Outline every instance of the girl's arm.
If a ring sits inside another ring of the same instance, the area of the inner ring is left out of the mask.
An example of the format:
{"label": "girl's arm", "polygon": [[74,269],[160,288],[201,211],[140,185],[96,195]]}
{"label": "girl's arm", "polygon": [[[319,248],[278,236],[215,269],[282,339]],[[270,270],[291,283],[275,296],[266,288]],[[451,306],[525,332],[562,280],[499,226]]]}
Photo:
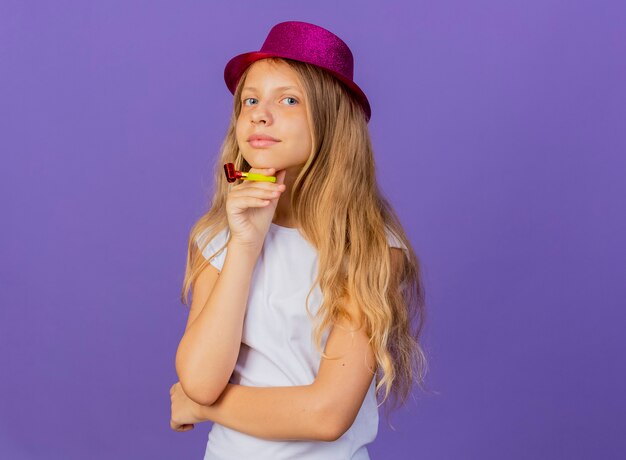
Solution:
{"label": "girl's arm", "polygon": [[260,252],[229,243],[223,267],[201,311],[185,332],[178,346],[175,363],[176,370],[181,386],[188,397],[199,404],[212,404],[223,391],[233,371],[239,353],[246,307],[253,271]]}
{"label": "girl's arm", "polygon": [[325,440],[329,435],[326,430],[326,426],[320,422],[321,410],[317,409],[318,402],[312,385],[277,387],[252,387],[233,384],[229,383],[224,391],[212,406],[197,405],[198,418],[204,421],[209,420],[230,428],[256,437],[273,440]]}
{"label": "girl's arm", "polygon": [[[213,421],[225,426],[250,435],[266,439],[334,441],[343,435],[352,425],[361,407],[375,373],[376,359],[363,326],[358,330],[343,318],[338,320],[329,333],[325,353],[332,358],[339,356],[339,360],[322,358],[316,379],[311,385],[283,387],[252,387],[229,384],[214,404],[210,406],[198,406],[201,419]],[[392,273],[400,273],[403,256],[400,249],[392,248]],[[345,305],[352,318],[361,324],[360,309],[348,298]],[[397,288],[399,281],[397,277],[391,289]]]}
{"label": "girl's arm", "polygon": [[322,358],[316,379],[311,385],[279,387],[254,387],[229,384],[213,405],[198,405],[199,418],[212,421],[244,433],[261,438],[277,440],[314,440],[333,441],[343,435],[353,423],[366,395],[374,375],[375,358],[367,336],[362,328],[352,333],[347,331],[349,324],[344,321],[333,326],[328,338],[325,351],[331,357],[342,355],[336,360]]}

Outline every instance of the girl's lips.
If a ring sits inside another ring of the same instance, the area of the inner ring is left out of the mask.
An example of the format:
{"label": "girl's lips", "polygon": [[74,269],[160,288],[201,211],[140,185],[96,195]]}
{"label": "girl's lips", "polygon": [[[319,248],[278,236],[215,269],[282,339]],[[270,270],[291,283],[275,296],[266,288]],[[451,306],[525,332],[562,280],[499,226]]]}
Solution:
{"label": "girl's lips", "polygon": [[263,139],[254,139],[250,141],[248,141],[251,146],[255,148],[258,148],[269,147],[281,141],[275,141]]}

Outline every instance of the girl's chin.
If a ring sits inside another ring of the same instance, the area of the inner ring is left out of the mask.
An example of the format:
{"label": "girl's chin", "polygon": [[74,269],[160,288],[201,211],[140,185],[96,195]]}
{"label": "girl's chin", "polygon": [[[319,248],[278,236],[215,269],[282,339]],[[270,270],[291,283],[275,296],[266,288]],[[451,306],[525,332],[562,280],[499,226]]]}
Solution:
{"label": "girl's chin", "polygon": [[270,164],[270,162],[251,162],[247,160],[246,161],[250,166],[251,168],[260,169],[264,169],[275,168],[278,170],[277,166],[274,164]]}

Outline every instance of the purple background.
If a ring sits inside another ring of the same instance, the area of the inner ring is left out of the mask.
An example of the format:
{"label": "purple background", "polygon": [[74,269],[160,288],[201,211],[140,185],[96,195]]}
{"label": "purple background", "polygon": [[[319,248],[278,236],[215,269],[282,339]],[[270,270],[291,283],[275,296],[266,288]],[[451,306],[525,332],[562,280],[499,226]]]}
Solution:
{"label": "purple background", "polygon": [[423,265],[429,316],[424,341],[431,365],[427,383],[440,395],[417,397],[391,418],[397,431],[388,430],[382,415],[378,437],[369,448],[372,459],[626,459],[624,359],[626,142],[626,4],[616,1],[498,1],[313,2],[295,5],[293,1],[248,2],[74,1],[32,2],[2,0],[0,4],[0,261],[0,373],[0,457],[4,459],[202,459],[210,423],[199,424],[188,434],[171,431],[169,388],[176,380],[174,358],[188,312],[179,302],[188,230],[209,204],[212,166],[227,126],[233,100],[223,81],[223,67],[233,55],[258,49],[273,23],[302,19],[328,28],[346,41],[355,55],[355,79],[369,96],[373,111],[370,125],[381,187],[396,207]]}

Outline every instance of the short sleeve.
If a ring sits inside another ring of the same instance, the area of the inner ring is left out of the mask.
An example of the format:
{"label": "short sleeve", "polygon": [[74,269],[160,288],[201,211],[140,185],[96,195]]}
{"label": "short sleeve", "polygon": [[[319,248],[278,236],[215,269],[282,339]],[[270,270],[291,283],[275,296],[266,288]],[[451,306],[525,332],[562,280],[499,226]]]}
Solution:
{"label": "short sleeve", "polygon": [[[196,243],[199,249],[201,249],[204,257],[208,259],[214,254],[223,246],[227,243],[229,232],[228,226],[220,232],[202,249],[205,243],[210,229],[207,229],[200,233],[196,239]],[[222,270],[226,258],[227,248],[224,248],[221,252],[214,257],[209,263],[220,271]]]}
{"label": "short sleeve", "polygon": [[386,230],[388,242],[390,247],[394,247],[402,249],[406,252],[408,252],[407,247],[402,243],[400,239],[395,236],[387,226]]}
{"label": "short sleeve", "polygon": [[[389,246],[392,247],[403,249],[405,253],[405,258],[409,258],[410,256],[406,247],[390,230],[389,228],[386,228]],[[400,290],[404,290],[406,286],[406,280],[400,283]]]}

